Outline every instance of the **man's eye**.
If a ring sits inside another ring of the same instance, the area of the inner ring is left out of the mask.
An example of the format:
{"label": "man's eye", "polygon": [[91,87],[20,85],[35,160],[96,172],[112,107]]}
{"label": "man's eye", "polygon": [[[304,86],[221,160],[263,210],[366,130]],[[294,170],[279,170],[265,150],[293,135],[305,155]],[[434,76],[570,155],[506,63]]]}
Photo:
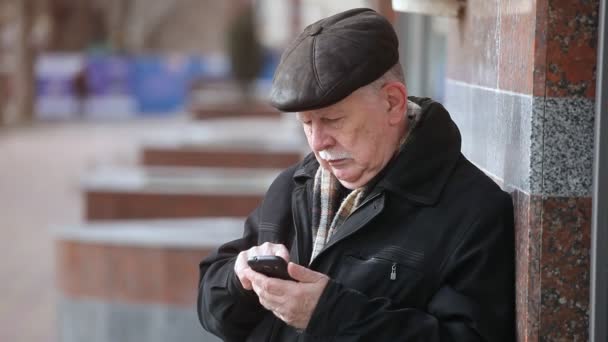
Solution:
{"label": "man's eye", "polygon": [[336,122],[340,120],[340,118],[323,118],[322,120],[328,123],[332,123]]}

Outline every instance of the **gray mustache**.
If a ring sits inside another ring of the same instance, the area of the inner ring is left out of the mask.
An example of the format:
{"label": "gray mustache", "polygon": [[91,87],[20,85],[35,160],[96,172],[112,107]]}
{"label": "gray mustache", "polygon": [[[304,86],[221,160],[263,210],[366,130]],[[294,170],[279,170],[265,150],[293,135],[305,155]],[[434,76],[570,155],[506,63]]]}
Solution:
{"label": "gray mustache", "polygon": [[328,161],[340,159],[348,159],[352,158],[352,156],[349,152],[345,151],[344,151],[323,150],[319,152],[319,156],[323,159]]}

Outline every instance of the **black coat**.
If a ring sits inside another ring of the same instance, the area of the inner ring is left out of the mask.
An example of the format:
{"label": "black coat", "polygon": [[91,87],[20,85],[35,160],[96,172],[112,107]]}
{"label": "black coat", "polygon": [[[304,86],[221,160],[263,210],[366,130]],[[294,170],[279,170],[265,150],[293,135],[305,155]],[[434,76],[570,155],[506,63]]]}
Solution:
{"label": "black coat", "polygon": [[[318,165],[313,155],[283,172],[270,187],[262,203],[246,220],[243,238],[224,245],[200,264],[198,312],[201,323],[206,329],[228,341],[514,341],[514,246],[512,198],[460,153],[460,133],[443,106],[428,99],[410,98],[422,106],[423,114],[408,143],[383,172],[381,178],[359,207],[342,225],[309,267],[331,278],[304,332],[299,332],[284,323],[260,305],[254,292],[243,290],[233,270],[236,255],[241,251],[267,241],[285,244],[290,251],[291,261],[308,266],[312,248],[311,223],[311,204],[314,175]],[[396,278],[391,279],[393,268]]]}

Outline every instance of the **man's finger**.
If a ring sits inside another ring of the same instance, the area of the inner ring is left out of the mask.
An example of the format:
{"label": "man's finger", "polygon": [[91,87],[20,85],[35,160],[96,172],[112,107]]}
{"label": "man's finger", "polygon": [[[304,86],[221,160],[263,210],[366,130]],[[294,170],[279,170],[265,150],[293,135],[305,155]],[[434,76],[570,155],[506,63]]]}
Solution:
{"label": "man's finger", "polygon": [[251,290],[251,283],[248,278],[244,275],[243,271],[247,268],[249,267],[246,261],[246,253],[242,252],[241,252],[238,256],[235,262],[234,271],[243,288],[247,290]]}
{"label": "man's finger", "polygon": [[252,287],[253,291],[257,294],[259,300],[262,305],[269,310],[274,311],[280,308],[285,305],[286,297],[273,295],[267,291],[260,285],[253,282]]}
{"label": "man's finger", "polygon": [[243,270],[243,276],[247,278],[253,283],[257,283],[259,284],[265,276],[255,271],[250,268],[246,268],[248,269]]}
{"label": "man's finger", "polygon": [[288,281],[276,278],[268,277],[251,269],[247,269],[246,272],[247,276],[255,285],[259,287],[264,291],[267,296],[281,297],[285,295],[287,291]]}
{"label": "man's finger", "polygon": [[291,277],[295,280],[304,283],[312,283],[316,282],[325,276],[321,273],[316,272],[309,269],[300,265],[290,262],[288,265],[288,272]]}
{"label": "man's finger", "polygon": [[239,278],[240,281],[242,286],[245,290],[252,290],[252,284],[250,280],[246,278]]}
{"label": "man's finger", "polygon": [[288,250],[282,245],[280,245],[280,247],[275,250],[274,255],[278,256],[282,258],[288,263],[290,258]]}

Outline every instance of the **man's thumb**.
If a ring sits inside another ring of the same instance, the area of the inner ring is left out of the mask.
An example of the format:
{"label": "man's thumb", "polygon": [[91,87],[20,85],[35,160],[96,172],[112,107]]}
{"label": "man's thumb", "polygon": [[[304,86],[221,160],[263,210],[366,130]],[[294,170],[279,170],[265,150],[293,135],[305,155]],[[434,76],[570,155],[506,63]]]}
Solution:
{"label": "man's thumb", "polygon": [[290,262],[288,265],[288,272],[291,277],[295,280],[299,282],[306,283],[312,283],[317,281],[324,276],[319,273],[297,264]]}

